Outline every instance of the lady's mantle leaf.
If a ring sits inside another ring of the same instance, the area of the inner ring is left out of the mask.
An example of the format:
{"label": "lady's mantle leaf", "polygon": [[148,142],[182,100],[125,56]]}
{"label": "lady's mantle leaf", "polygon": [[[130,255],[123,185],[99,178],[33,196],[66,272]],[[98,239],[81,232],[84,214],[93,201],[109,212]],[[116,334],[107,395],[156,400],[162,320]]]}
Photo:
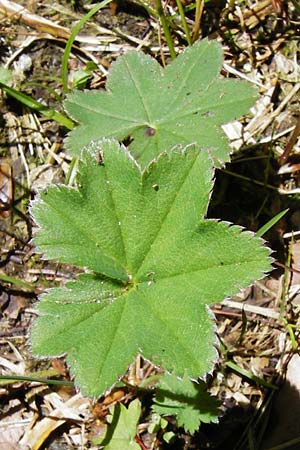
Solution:
{"label": "lady's mantle leaf", "polygon": [[32,213],[39,227],[35,239],[39,251],[49,258],[84,266],[95,273],[80,276],[77,281],[69,282],[65,287],[52,289],[42,297],[39,307],[41,314],[32,333],[32,346],[35,354],[47,356],[68,353],[69,361],[77,382],[86,393],[97,395],[109,387],[122,375],[138,353],[178,375],[183,375],[186,370],[188,376],[197,378],[210,370],[216,357],[214,327],[206,306],[233,294],[241,287],[246,286],[270,269],[268,250],[262,246],[261,240],[238,227],[205,218],[212,184],[212,163],[206,151],[199,152],[195,146],[163,154],[144,171],[140,170],[125,148],[114,141],[104,140],[102,144],[101,164],[90,152],[86,152],[80,164],[77,189],[65,187],[51,187],[33,203]]}
{"label": "lady's mantle leaf", "polygon": [[70,94],[65,102],[66,111],[81,125],[71,132],[67,141],[68,148],[74,155],[79,155],[82,148],[92,140],[96,140],[102,137],[113,137],[121,140],[130,136],[132,140],[129,149],[136,159],[144,166],[161,153],[162,149],[167,150],[178,144],[185,145],[196,142],[201,148],[210,149],[215,161],[228,161],[228,146],[220,126],[246,113],[253,104],[256,92],[252,86],[244,81],[220,78],[219,74],[222,64],[222,50],[220,45],[213,41],[205,40],[188,48],[163,70],[157,61],[141,52],[132,51],[120,57],[112,66],[107,78],[106,91],[97,91],[77,92]]}
{"label": "lady's mantle leaf", "polygon": [[160,415],[165,416],[176,415],[177,425],[184,427],[185,431],[192,434],[198,430],[201,422],[205,423],[218,422],[218,417],[220,413],[218,409],[219,403],[217,399],[209,394],[206,389],[206,384],[203,382],[192,382],[186,374],[182,379],[178,379],[175,375],[165,374],[161,379],[156,389],[156,393],[152,409]]}

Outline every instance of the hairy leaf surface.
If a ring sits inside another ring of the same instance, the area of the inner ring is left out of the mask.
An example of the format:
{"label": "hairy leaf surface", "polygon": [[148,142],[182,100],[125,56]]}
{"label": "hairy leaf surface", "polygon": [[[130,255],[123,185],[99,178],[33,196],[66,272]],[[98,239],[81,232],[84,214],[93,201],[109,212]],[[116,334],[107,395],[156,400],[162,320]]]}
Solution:
{"label": "hairy leaf surface", "polygon": [[208,393],[206,389],[206,384],[202,381],[198,383],[190,380],[188,376],[184,375],[183,379],[178,379],[175,375],[165,374],[161,379],[157,387],[152,409],[161,416],[176,416],[177,426],[184,427],[185,431],[194,434],[199,428],[201,422],[205,423],[218,422],[218,417],[221,413],[218,409],[219,405],[219,401]]}
{"label": "hairy leaf surface", "polygon": [[94,150],[85,152],[80,163],[77,188],[51,187],[33,203],[32,213],[39,227],[35,239],[38,250],[47,257],[86,267],[89,272],[60,288],[56,288],[43,295],[39,307],[41,314],[32,333],[32,346],[35,354],[46,356],[67,353],[75,380],[87,394],[98,395],[108,388],[122,375],[138,353],[180,376],[186,372],[191,377],[197,378],[211,369],[216,358],[214,325],[206,305],[218,302],[259,278],[270,268],[269,253],[258,238],[236,226],[205,218],[213,182],[212,162],[207,152],[193,146],[164,153],[143,172],[125,148],[115,141],[105,140],[101,142],[101,163]]}
{"label": "hairy leaf surface", "polygon": [[112,65],[107,78],[106,91],[91,91],[70,93],[65,102],[65,108],[72,118],[81,124],[69,134],[67,145],[71,153],[78,156],[82,148],[89,144],[91,140],[97,140],[102,137],[113,137],[119,140],[130,137],[132,141],[129,148],[134,157],[144,166],[159,155],[162,150],[167,150],[178,144],[185,145],[196,142],[202,149],[210,149],[215,161],[227,161],[229,151],[227,142],[220,126],[246,113],[253,104],[257,92],[250,84],[240,80],[224,79],[219,76],[223,58],[221,46],[214,41],[204,40],[188,48],[164,69],[159,64],[156,60],[141,52],[131,51],[120,57]]}

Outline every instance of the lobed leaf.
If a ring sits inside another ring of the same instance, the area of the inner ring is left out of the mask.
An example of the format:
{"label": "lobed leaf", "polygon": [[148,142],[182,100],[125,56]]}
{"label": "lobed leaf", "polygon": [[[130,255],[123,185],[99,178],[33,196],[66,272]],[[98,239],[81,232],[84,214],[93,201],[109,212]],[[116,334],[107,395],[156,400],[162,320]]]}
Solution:
{"label": "lobed leaf", "polygon": [[75,281],[67,283],[65,287],[52,289],[42,297],[39,308],[41,314],[32,332],[32,349],[37,355],[46,356],[67,353],[73,374],[83,391],[91,395],[99,395],[120,377],[139,352],[150,361],[180,376],[187,372],[188,376],[196,378],[210,371],[216,358],[214,325],[206,305],[220,301],[260,277],[270,268],[269,251],[263,247],[260,239],[236,226],[205,218],[213,181],[212,162],[207,152],[193,146],[164,153],[143,172],[125,148],[115,141],[103,140],[100,144],[101,160],[89,150],[85,152],[80,163],[77,188],[51,187],[32,205],[32,214],[39,226],[35,239],[38,249],[48,257],[84,266],[94,273],[82,275]]}
{"label": "lobed leaf", "polygon": [[130,137],[131,141],[128,149],[144,168],[161,153],[162,149],[167,150],[179,144],[184,145],[195,143],[203,149],[209,149],[214,159],[218,164],[228,160],[228,145],[220,126],[245,114],[253,104],[257,92],[250,84],[243,81],[219,78],[223,58],[221,46],[215,41],[204,40],[188,48],[164,69],[159,64],[156,60],[141,52],[133,51],[121,56],[112,65],[107,78],[106,91],[76,92],[69,94],[64,105],[69,115],[80,124],[70,134],[66,142],[70,152],[78,157],[84,146],[89,144],[91,140],[97,140],[102,137],[113,137],[120,140]]}
{"label": "lobed leaf", "polygon": [[191,381],[188,376],[184,375],[183,379],[179,379],[175,376],[170,374],[166,374],[161,378],[157,388],[152,409],[158,414],[164,416],[176,416],[177,425],[184,427],[185,431],[192,434],[199,429],[201,422],[206,423],[218,422],[218,416],[220,415],[219,406],[219,402],[216,398],[211,396],[206,390],[206,385],[203,381],[199,382]]}

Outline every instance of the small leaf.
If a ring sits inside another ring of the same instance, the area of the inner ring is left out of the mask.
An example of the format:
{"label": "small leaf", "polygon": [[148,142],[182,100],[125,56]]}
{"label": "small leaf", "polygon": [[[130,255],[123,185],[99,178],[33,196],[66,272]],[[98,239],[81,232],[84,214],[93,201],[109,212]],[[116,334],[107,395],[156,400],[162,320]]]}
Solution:
{"label": "small leaf", "polygon": [[179,144],[186,145],[196,142],[201,148],[210,150],[215,160],[221,162],[228,161],[228,145],[220,126],[245,114],[253,104],[257,91],[248,83],[238,80],[226,79],[219,77],[223,57],[221,46],[215,41],[204,40],[188,48],[164,69],[151,57],[141,52],[133,51],[122,56],[112,65],[107,78],[106,91],[76,92],[68,95],[65,105],[68,114],[81,125],[71,132],[66,142],[71,153],[78,156],[84,146],[89,144],[91,140],[97,140],[102,137],[112,137],[121,140],[130,136],[132,140],[129,148],[134,157],[144,166],[159,155],[162,150],[167,150]]}
{"label": "small leaf", "polygon": [[107,430],[106,436],[101,444],[105,446],[105,450],[140,450],[140,446],[135,441],[135,437],[137,433],[137,427],[141,412],[141,405],[140,400],[136,399],[131,402],[127,408],[122,404],[117,404],[114,408],[112,421]]}
{"label": "small leaf", "polygon": [[11,70],[3,66],[0,66],[0,82],[4,83],[5,84],[10,85],[12,80],[12,74]]}
{"label": "small leaf", "polygon": [[177,425],[184,428],[186,432],[193,434],[198,430],[201,422],[205,423],[218,422],[218,417],[220,413],[218,409],[219,403],[217,399],[211,396],[206,390],[206,384],[202,381],[198,383],[190,380],[185,373],[183,379],[178,379],[175,375],[165,374],[161,379],[156,389],[156,393],[152,410],[163,416],[176,416]]}
{"label": "small leaf", "polygon": [[212,162],[206,151],[199,152],[195,146],[164,153],[143,172],[125,149],[115,141],[104,140],[101,144],[101,164],[94,150],[85,152],[79,166],[78,187],[51,187],[34,202],[31,212],[39,226],[34,240],[39,250],[48,258],[83,266],[94,273],[82,275],[62,288],[55,288],[43,295],[39,307],[40,315],[32,332],[32,347],[35,354],[45,356],[67,353],[72,372],[83,391],[91,395],[98,395],[111,386],[122,375],[138,353],[151,361],[180,376],[187,372],[190,377],[198,378],[210,370],[216,359],[214,324],[206,306],[218,302],[259,278],[270,268],[269,251],[262,246],[262,241],[239,227],[205,218],[213,182]]}
{"label": "small leaf", "polygon": [[174,432],[170,431],[169,432],[165,432],[162,436],[163,440],[167,443],[169,444],[173,441],[175,440],[176,436]]}

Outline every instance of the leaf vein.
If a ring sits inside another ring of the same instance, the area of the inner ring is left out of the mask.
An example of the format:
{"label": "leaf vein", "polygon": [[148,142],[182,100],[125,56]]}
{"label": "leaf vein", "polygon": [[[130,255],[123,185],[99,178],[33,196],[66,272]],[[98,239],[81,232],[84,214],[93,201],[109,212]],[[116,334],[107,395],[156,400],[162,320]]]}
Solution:
{"label": "leaf vein", "polygon": [[[48,204],[48,207],[52,208],[52,210],[56,212],[58,216],[62,217],[62,221],[65,221],[73,230],[77,230],[79,236],[83,234],[89,243],[89,239],[95,246],[95,248],[101,249],[105,257],[109,259],[115,263],[118,263],[122,268],[123,265],[117,258],[104,252],[102,248],[96,238],[96,234],[88,232],[89,228],[87,229],[86,227],[82,228],[73,218],[73,220],[63,212],[65,211],[58,204],[57,207]],[[53,249],[54,245],[51,237],[49,241],[41,244],[38,244],[45,247],[47,246]],[[56,245],[66,246],[66,240],[60,243],[56,238],[55,240]],[[72,241],[69,245],[75,248],[79,246],[76,241]],[[77,191],[80,196],[82,197],[81,192]]]}
{"label": "leaf vein", "polygon": [[128,73],[135,86],[137,92],[142,105],[143,105],[144,110],[147,117],[148,122],[149,126],[151,124],[150,111],[145,101],[146,97],[143,93],[140,87],[138,82],[134,76],[130,69],[130,67],[125,57],[125,63],[127,67]]}
{"label": "leaf vein", "polygon": [[[188,70],[185,69],[185,77],[181,77],[181,82],[178,90],[177,91],[177,95],[175,96],[174,97],[172,102],[170,102],[168,110],[165,115],[168,116],[168,113],[173,110],[174,104],[176,104],[177,103],[182,91],[188,84],[188,79],[195,65],[199,64],[199,60],[195,59],[193,64],[189,64]],[[210,86],[214,81],[216,79],[214,79],[209,82],[203,91],[204,92],[208,90]],[[198,57],[201,62],[202,54],[203,52],[199,53]]]}
{"label": "leaf vein", "polygon": [[118,214],[117,207],[113,194],[113,190],[111,186],[110,180],[108,179],[108,175],[106,166],[104,165],[105,176],[106,180],[106,185],[108,186],[108,190],[113,204],[115,216],[116,218],[116,226],[118,227],[120,238],[122,245],[122,246],[123,253],[125,257],[125,261],[126,267],[128,262],[127,260],[128,256],[126,250],[124,237],[122,229],[122,222]]}
{"label": "leaf vein", "polygon": [[148,247],[148,248],[145,252],[143,259],[142,259],[138,269],[137,268],[137,272],[140,270],[143,264],[146,260],[151,250],[153,244],[158,237],[162,229],[163,225],[171,211],[174,204],[180,192],[180,191],[184,185],[189,174],[197,160],[197,156],[193,161],[193,165],[188,168],[187,172],[183,178],[178,190],[176,191],[174,190],[172,201],[170,201],[169,206],[166,210],[166,211],[160,223],[160,227],[157,228],[157,233],[153,236],[152,240],[149,240]]}

